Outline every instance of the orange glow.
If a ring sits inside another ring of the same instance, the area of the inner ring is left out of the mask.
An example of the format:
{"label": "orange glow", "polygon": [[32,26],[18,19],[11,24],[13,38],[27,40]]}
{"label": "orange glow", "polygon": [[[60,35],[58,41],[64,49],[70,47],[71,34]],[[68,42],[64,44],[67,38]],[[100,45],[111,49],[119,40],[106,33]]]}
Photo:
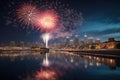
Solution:
{"label": "orange glow", "polygon": [[39,26],[43,29],[48,29],[46,30],[51,29],[52,29],[56,26],[58,19],[57,14],[53,11],[46,11],[40,14],[42,15],[39,16],[37,21]]}
{"label": "orange glow", "polygon": [[54,27],[54,18],[52,16],[48,15],[47,15],[43,17],[39,20],[40,24],[43,24],[41,25],[45,28],[50,28]]}
{"label": "orange glow", "polygon": [[41,80],[56,80],[56,73],[52,70],[45,70],[43,71],[42,69],[41,71],[37,73],[36,77]]}

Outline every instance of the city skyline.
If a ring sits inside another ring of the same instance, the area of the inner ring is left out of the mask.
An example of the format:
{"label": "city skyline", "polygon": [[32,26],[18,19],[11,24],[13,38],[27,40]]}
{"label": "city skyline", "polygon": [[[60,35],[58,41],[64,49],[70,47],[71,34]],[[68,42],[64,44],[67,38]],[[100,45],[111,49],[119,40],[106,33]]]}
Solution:
{"label": "city skyline", "polygon": [[[69,4],[69,8],[72,9],[76,10],[77,12],[81,12],[83,17],[82,24],[80,23],[82,22],[77,22],[82,25],[75,26],[74,32],[70,35],[69,36],[71,37],[77,34],[80,38],[78,39],[83,39],[85,34],[86,35],[89,37],[100,38],[103,42],[107,40],[107,38],[112,37],[116,38],[114,39],[116,40],[120,40],[120,36],[119,38],[120,32],[120,17],[119,15],[120,11],[116,8],[120,7],[119,3],[120,1],[116,0],[107,1],[101,0],[102,1],[93,0],[89,1],[85,0],[75,1],[69,0],[63,1],[65,0],[61,0],[59,1],[66,5]],[[31,28],[24,28],[20,26],[26,26],[19,23],[14,24],[11,22],[15,19],[7,19],[13,17],[10,13],[10,10],[15,10],[10,8],[16,7],[15,8],[19,7],[17,5],[17,4],[26,2],[26,0],[25,1],[21,1],[17,2],[16,0],[6,0],[8,1],[3,1],[1,5],[0,4],[0,9],[4,12],[1,12],[0,17],[1,15],[0,30],[0,43],[7,43],[11,41],[21,42],[19,41],[33,42],[38,41],[43,42],[40,36],[42,35],[43,31],[39,31]],[[53,41],[51,42],[58,41],[62,38],[56,38],[51,40]],[[62,39],[64,41],[67,36],[67,34],[64,38],[63,36]],[[66,31],[69,33],[71,33],[72,32]],[[12,4],[16,6],[14,6],[10,5]],[[7,15],[10,14],[9,16]],[[4,7],[5,6],[7,7]]]}
{"label": "city skyline", "polygon": [[0,74],[0,80],[120,80],[120,9],[119,11],[120,5],[120,0],[0,0]]}

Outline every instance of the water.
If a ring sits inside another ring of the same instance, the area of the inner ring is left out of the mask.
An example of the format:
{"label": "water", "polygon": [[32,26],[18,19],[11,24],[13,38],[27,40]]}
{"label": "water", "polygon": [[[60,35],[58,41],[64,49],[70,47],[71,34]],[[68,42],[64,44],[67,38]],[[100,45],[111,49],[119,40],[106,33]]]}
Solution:
{"label": "water", "polygon": [[25,55],[19,55],[21,56],[15,55],[11,55],[13,56],[8,55],[6,56],[0,55],[0,80],[120,80],[120,59],[113,59],[100,57],[90,56],[84,56],[71,54],[71,53],[56,52],[54,53],[48,53],[47,56],[50,65],[48,66],[44,66],[43,63],[44,59],[45,61],[46,55],[44,54],[37,54],[31,55],[33,54]]}

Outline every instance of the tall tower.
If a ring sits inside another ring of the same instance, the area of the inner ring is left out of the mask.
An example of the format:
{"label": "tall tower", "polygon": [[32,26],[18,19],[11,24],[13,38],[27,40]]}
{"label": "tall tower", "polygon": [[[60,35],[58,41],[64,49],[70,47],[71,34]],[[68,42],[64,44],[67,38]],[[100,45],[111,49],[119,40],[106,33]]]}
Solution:
{"label": "tall tower", "polygon": [[74,45],[77,46],[79,45],[79,36],[77,35],[75,35],[74,41]]}
{"label": "tall tower", "polygon": [[74,46],[74,42],[71,38],[70,42],[70,46],[73,47]]}
{"label": "tall tower", "polygon": [[93,37],[89,37],[88,40],[88,44],[91,45],[93,44]]}
{"label": "tall tower", "polygon": [[87,35],[84,35],[84,44],[85,46],[88,42],[88,40]]}
{"label": "tall tower", "polygon": [[66,39],[65,46],[68,47],[69,47],[70,43],[70,41],[69,37],[66,37]]}

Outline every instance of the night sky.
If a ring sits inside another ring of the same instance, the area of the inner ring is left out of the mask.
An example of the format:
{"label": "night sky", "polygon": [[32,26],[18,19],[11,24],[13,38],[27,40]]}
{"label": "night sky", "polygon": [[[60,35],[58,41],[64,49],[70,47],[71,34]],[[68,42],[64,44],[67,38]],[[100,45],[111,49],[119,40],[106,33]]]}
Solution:
{"label": "night sky", "polygon": [[[72,35],[78,34],[80,37],[81,40],[83,38],[85,34],[89,36],[88,37],[100,38],[102,41],[106,41],[108,37],[113,37],[117,40],[120,40],[120,5],[120,0],[58,0],[65,4],[69,4],[69,7],[78,11],[82,13],[83,21],[82,25],[77,27],[74,31],[74,34]],[[21,27],[25,25],[18,23],[20,22],[12,23],[15,17],[15,13],[13,14],[12,14],[9,12],[16,9],[20,3],[23,3],[29,0],[1,0],[0,3],[0,43],[6,43],[10,41],[17,41],[15,42],[24,41],[28,42],[37,41],[41,41],[40,36],[43,33],[39,31],[31,28],[28,29],[23,27]],[[12,5],[13,3],[14,5],[14,6]],[[33,0],[36,1],[38,0]]]}

